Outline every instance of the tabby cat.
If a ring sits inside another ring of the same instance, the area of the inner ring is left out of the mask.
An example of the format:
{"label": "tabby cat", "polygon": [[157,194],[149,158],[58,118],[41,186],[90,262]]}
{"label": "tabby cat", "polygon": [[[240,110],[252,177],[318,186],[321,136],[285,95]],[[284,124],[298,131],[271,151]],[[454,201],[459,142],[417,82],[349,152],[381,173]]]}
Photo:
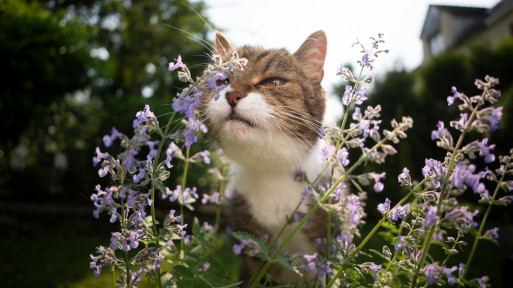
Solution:
{"label": "tabby cat", "polygon": [[[247,59],[248,63],[244,70],[224,81],[225,88],[221,91],[219,99],[215,100],[214,94],[202,98],[201,111],[211,134],[227,156],[233,160],[233,173],[232,190],[234,194],[232,206],[234,231],[246,231],[260,237],[267,235],[270,240],[277,235],[301,200],[306,184],[294,180],[294,172],[301,171],[310,179],[314,179],[320,172],[322,167],[318,160],[321,151],[318,135],[325,112],[326,100],[325,93],[320,84],[323,77],[323,67],[326,54],[327,40],[324,31],[317,31],[309,36],[295,53],[291,54],[284,49],[268,49],[246,46],[235,49],[221,32],[216,32],[215,45],[218,53],[228,61],[235,50],[239,56]],[[290,254],[298,252],[306,254],[314,254],[318,249],[313,243],[313,239],[324,236],[326,232],[325,215],[320,211],[295,235],[284,249]],[[258,260],[244,255],[241,280],[248,280],[258,265]],[[297,282],[293,275],[284,272],[274,266],[270,274],[280,282]],[[309,206],[304,202],[299,211],[307,213]]]}

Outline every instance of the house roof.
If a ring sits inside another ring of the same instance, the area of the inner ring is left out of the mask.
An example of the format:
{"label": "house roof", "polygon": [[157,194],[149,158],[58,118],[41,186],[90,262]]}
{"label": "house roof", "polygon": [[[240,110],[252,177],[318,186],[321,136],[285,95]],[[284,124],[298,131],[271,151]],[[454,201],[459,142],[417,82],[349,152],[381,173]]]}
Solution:
{"label": "house roof", "polygon": [[439,11],[446,11],[453,15],[461,17],[470,18],[479,18],[487,12],[487,8],[479,7],[450,6],[448,5],[429,5],[428,11],[425,19],[420,37],[423,38],[429,38],[433,36],[438,32],[439,26]]}
{"label": "house roof", "polygon": [[421,33],[421,39],[432,37],[438,33],[440,28],[440,20],[439,15],[440,11],[446,11],[456,17],[462,19],[466,19],[466,23],[463,29],[460,29],[452,43],[448,43],[450,48],[458,45],[464,41],[467,38],[481,29],[492,24],[505,14],[513,9],[513,0],[501,0],[493,8],[453,6],[445,5],[430,5],[427,13]]}

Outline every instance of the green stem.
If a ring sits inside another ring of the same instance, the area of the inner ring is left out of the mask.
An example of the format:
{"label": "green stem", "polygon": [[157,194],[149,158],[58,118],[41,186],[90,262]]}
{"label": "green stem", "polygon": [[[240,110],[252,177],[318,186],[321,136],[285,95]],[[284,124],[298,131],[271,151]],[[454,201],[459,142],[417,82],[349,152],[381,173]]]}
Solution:
{"label": "green stem", "polygon": [[[181,224],[184,225],[185,218],[184,213],[184,206],[183,199],[184,199],[183,195],[186,185],[187,175],[189,163],[190,151],[190,147],[186,149],[185,161],[184,168],[181,185],[182,187],[181,191],[182,195],[182,201],[179,201],[180,206]],[[183,261],[184,255],[184,239],[180,237],[180,259],[182,259]]]}
{"label": "green stem", "polygon": [[[153,164],[152,179],[155,179],[157,175],[156,175],[159,163],[159,160],[161,155],[165,140],[168,134],[171,125],[175,117],[177,112],[175,110],[172,114],[168,121],[168,122],[162,135],[162,138],[160,142],[158,147],[156,156]],[[151,206],[152,228],[155,239],[155,247],[158,251],[160,247],[160,242],[158,230],[156,221],[155,208],[155,187],[153,184],[151,187],[151,198],[152,202]],[[156,271],[156,277],[157,287],[161,287],[160,275],[160,271]]]}
{"label": "green stem", "polygon": [[[228,165],[224,164],[222,169],[221,174],[222,177],[220,181],[219,190],[219,199],[223,199],[224,195],[225,183],[226,176],[226,172]],[[217,205],[215,223],[215,229],[218,230],[220,225],[221,210],[221,206],[219,205]]]}
{"label": "green stem", "polygon": [[[490,212],[493,205],[494,204],[492,204],[496,197],[500,188],[500,186],[503,181],[505,177],[506,173],[504,173],[501,177],[496,187],[487,209],[484,215],[478,232],[478,236],[476,236],[470,253],[466,263],[465,266],[464,270],[462,274],[462,278],[464,278],[467,272],[470,265],[475,252],[477,248],[478,242],[484,229],[484,227]],[[510,166],[509,165],[509,161],[505,166],[506,167]]]}

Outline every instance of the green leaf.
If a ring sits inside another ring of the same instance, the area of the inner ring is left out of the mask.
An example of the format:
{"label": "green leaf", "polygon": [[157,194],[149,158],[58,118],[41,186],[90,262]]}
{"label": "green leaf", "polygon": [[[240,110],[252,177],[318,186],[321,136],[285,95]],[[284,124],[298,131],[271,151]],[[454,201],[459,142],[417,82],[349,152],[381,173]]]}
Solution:
{"label": "green leaf", "polygon": [[480,239],[489,241],[498,246],[499,246],[499,245],[498,241],[490,237],[486,236],[482,236],[481,238],[480,236]]}
{"label": "green leaf", "polygon": [[201,236],[200,234],[201,230],[200,232],[200,226],[199,221],[196,216],[193,221],[192,232],[195,237],[199,237]]}
{"label": "green leaf", "polygon": [[390,260],[391,259],[380,252],[374,249],[369,249],[369,252],[371,252],[382,258],[386,261],[389,262]]}
{"label": "green leaf", "polygon": [[194,278],[194,272],[188,267],[184,265],[177,265],[173,267],[175,271],[176,272],[182,277],[188,280],[193,280]]}
{"label": "green leaf", "polygon": [[234,232],[233,235],[236,239],[247,241],[250,243],[246,247],[246,249],[250,248],[249,252],[252,256],[260,258],[266,260],[268,260],[268,256],[270,249],[267,243],[266,243],[252,234],[247,232],[240,231],[238,232]]}

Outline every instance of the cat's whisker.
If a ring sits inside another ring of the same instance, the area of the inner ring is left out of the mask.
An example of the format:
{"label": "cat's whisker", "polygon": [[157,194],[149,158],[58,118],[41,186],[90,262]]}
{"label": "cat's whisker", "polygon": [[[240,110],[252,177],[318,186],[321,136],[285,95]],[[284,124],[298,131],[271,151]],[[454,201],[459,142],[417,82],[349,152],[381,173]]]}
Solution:
{"label": "cat's whisker", "polygon": [[[293,148],[298,160],[300,161],[298,161],[300,164],[300,168],[302,165],[301,166],[302,160],[302,158],[299,153],[294,144],[290,139],[289,137],[285,137],[290,144],[291,144],[292,148]],[[277,128],[285,135],[287,134],[282,130],[280,125],[276,125]],[[273,118],[272,121],[277,120],[279,121],[279,119]],[[279,123],[278,121],[277,123]]]}
{"label": "cat's whisker", "polygon": [[209,41],[205,40],[198,36],[185,30],[179,28],[165,23],[163,23],[161,24],[165,26],[174,29],[183,33],[189,36],[189,39],[201,45],[211,53],[213,54],[217,54],[215,52],[215,48]]}
{"label": "cat's whisker", "polygon": [[[320,129],[323,125],[323,123],[312,117],[312,116],[305,112],[300,110],[294,109],[290,107],[284,106],[276,106],[276,108],[280,110],[280,111],[285,110],[290,114],[287,115],[290,115],[297,119],[310,123],[315,127]],[[305,117],[300,117],[303,116]]]}
{"label": "cat's whisker", "polygon": [[277,113],[273,113],[277,116],[281,116],[287,120],[296,124],[298,124],[305,127],[310,130],[314,131],[316,134],[320,127],[317,126],[312,123],[309,122],[304,120],[303,119],[296,116],[290,114],[286,112],[281,112]]}
{"label": "cat's whisker", "polygon": [[199,13],[192,7],[186,4],[181,4],[187,7],[195,13],[204,23],[208,28],[211,31],[209,32],[215,33],[215,30],[211,27],[203,16]]}

